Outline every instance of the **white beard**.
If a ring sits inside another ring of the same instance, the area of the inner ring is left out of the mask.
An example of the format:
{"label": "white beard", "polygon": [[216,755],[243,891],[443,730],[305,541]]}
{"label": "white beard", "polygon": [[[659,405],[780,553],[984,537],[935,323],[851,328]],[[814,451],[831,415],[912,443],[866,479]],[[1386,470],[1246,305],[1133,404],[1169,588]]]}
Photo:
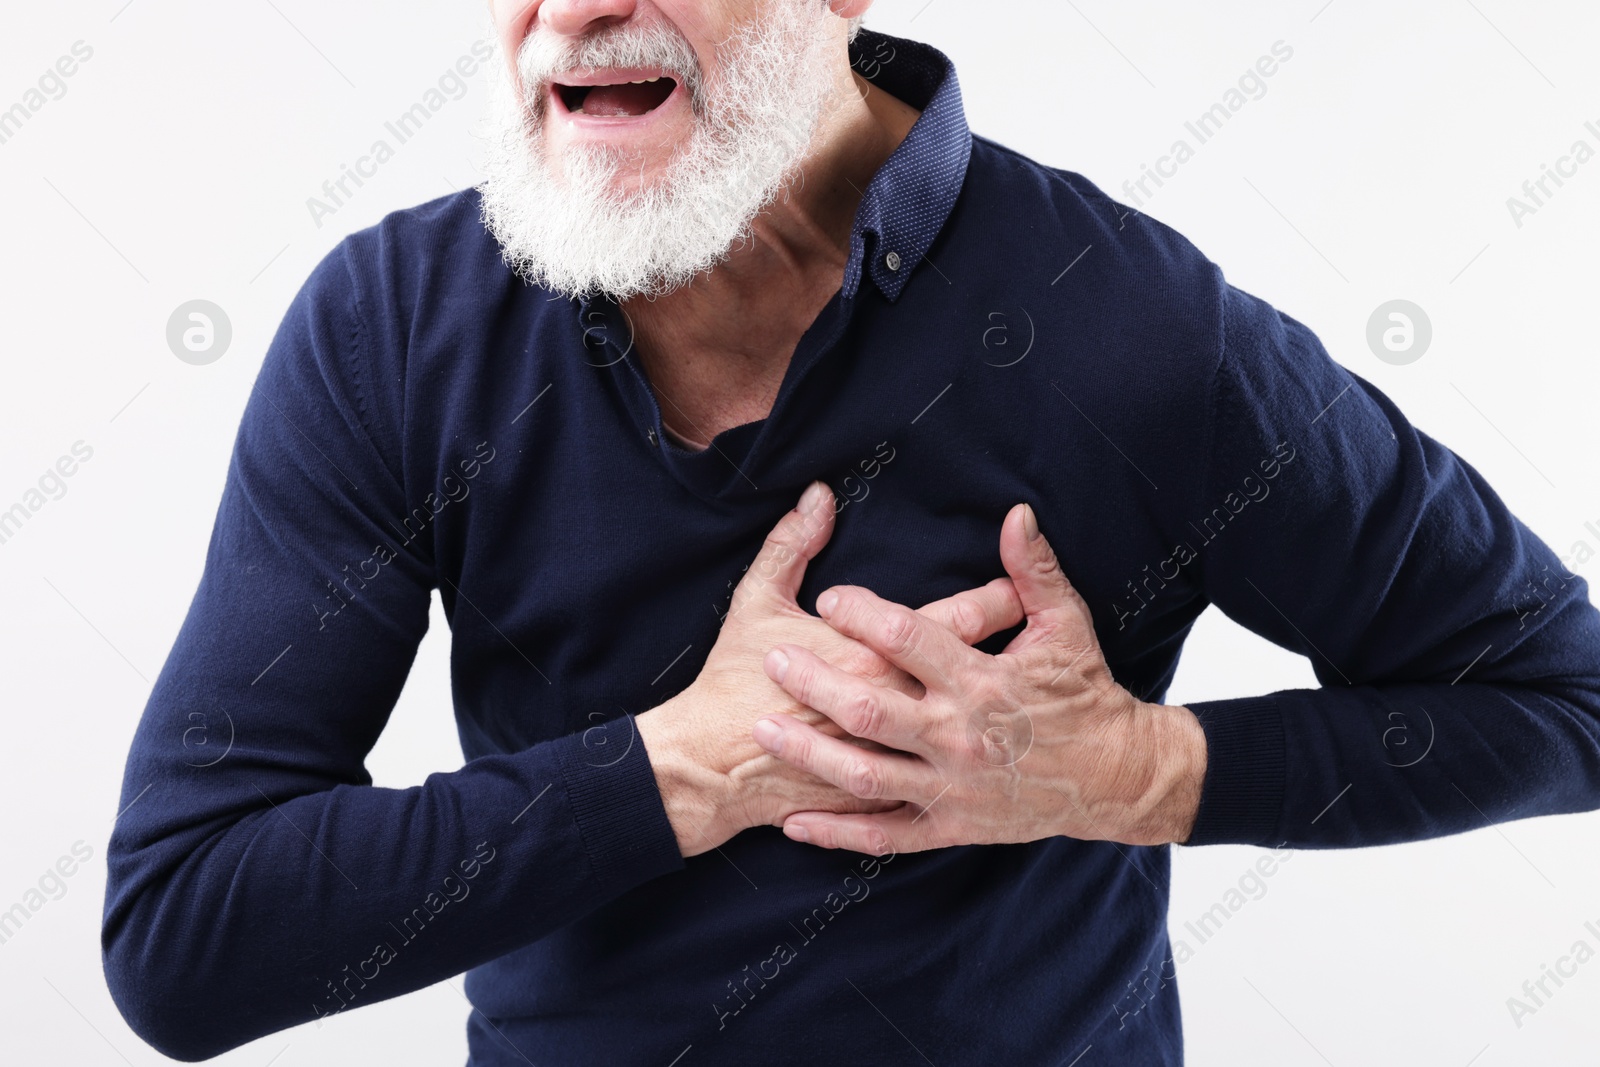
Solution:
{"label": "white beard", "polygon": [[[824,23],[834,18],[824,4],[803,0],[774,0],[720,48],[718,81],[707,85],[688,42],[666,25],[603,31],[573,43],[535,30],[518,50],[518,68],[528,106],[520,108],[498,45],[487,116],[486,178],[481,186],[483,222],[501,245],[504,262],[529,282],[566,295],[607,294],[617,300],[667,294],[723,261],[735,247],[751,239],[751,223],[788,187],[829,109],[836,62]],[[690,97],[695,128],[657,183],[626,194],[612,188],[623,161],[607,146],[579,146],[550,161],[543,133],[548,79],[566,69],[611,66],[657,66],[672,72]]]}

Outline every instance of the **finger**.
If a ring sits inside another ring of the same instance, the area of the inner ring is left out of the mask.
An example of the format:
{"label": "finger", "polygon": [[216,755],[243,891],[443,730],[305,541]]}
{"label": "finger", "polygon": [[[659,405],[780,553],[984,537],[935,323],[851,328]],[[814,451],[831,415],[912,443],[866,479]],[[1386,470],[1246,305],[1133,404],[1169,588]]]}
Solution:
{"label": "finger", "polygon": [[997,578],[983,586],[962,592],[941,600],[931,602],[918,609],[920,613],[953,631],[965,644],[974,645],[999,632],[1021,623],[1026,616],[1011,578]]}
{"label": "finger", "polygon": [[868,681],[835,667],[801,646],[782,644],[769,651],[763,662],[767,675],[798,702],[825,715],[849,734],[907,751],[919,751],[922,747],[920,739],[925,717],[919,711],[917,701],[904,692]]}
{"label": "finger", "polygon": [[837,586],[823,591],[816,602],[819,613],[837,631],[862,643],[899,668],[922,682],[930,691],[952,689],[956,675],[964,669],[977,669],[987,657],[971,648],[951,630],[904,606],[882,598],[865,588],[856,586]]}
{"label": "finger", "polygon": [[[842,791],[830,783],[817,778],[805,778],[803,784],[795,783],[781,787],[784,802],[791,808],[797,805],[805,808],[849,814],[883,813],[901,806],[903,802],[894,800],[857,798]],[[781,826],[783,817],[781,813],[772,825]]]}
{"label": "finger", "polygon": [[828,735],[788,715],[776,714],[761,718],[752,726],[752,737],[771,755],[798,769],[803,770],[862,801],[931,801],[939,787],[932,784],[937,776],[929,765],[905,754],[870,751]]}
{"label": "finger", "polygon": [[1033,509],[1024,502],[1012,508],[1002,525],[1000,548],[1002,563],[1010,577],[1028,620],[1028,628],[1007,651],[1015,651],[1017,646],[1031,643],[1049,632],[1067,632],[1093,642],[1093,622],[1088,607],[1067,578],[1054,551],[1040,530]]}
{"label": "finger", "polygon": [[822,811],[801,812],[790,815],[783,823],[783,831],[790,839],[826,848],[845,849],[879,857],[943,847],[949,843],[940,839],[932,822],[922,818],[923,809],[911,804],[887,812],[876,814],[840,814]]}
{"label": "finger", "polygon": [[784,515],[769,534],[735,590],[730,606],[730,614],[744,608],[755,597],[772,597],[780,600],[795,601],[808,563],[831,538],[834,525],[833,493],[826,483],[818,481],[809,485],[796,508]]}

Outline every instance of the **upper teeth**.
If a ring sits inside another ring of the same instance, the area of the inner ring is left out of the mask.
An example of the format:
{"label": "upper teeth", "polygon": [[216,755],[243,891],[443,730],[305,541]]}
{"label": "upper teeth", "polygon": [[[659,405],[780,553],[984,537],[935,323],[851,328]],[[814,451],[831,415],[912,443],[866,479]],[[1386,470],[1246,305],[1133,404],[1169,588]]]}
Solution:
{"label": "upper teeth", "polygon": [[659,76],[653,78],[632,81],[631,84],[642,84],[653,83],[661,80]]}

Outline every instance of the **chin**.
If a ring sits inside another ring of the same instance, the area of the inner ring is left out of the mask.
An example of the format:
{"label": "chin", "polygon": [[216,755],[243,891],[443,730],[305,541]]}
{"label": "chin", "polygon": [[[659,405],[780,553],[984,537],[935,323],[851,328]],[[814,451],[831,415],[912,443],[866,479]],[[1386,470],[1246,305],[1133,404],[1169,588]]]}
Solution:
{"label": "chin", "polygon": [[[656,71],[693,64],[693,56],[672,61],[669,47],[649,68],[614,60],[592,86],[576,83],[592,76],[573,72],[542,78],[539,63],[518,82],[508,77],[491,84],[483,204],[483,221],[501,245],[503,260],[528,282],[568,295],[604,294],[618,300],[666,295],[720,265],[751,240],[750,225],[791,183],[831,102],[831,56],[814,24],[827,13],[820,3],[815,10],[780,7],[785,16],[722,54],[721,77],[703,93]],[[560,56],[543,66],[579,70]]]}

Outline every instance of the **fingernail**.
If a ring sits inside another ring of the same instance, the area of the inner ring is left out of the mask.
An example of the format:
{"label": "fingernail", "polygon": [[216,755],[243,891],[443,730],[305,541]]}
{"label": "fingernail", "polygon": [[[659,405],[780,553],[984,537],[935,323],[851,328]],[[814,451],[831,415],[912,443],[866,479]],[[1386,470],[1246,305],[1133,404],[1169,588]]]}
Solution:
{"label": "fingernail", "polygon": [[830,491],[824,483],[818,481],[810,484],[801,498],[798,510],[803,514],[809,515],[817,511]]}
{"label": "fingernail", "polygon": [[766,665],[773,680],[781,684],[784,680],[790,663],[788,656],[782,651],[778,649],[772,649],[766,659]]}
{"label": "fingernail", "polygon": [[820,594],[816,602],[818,614],[824,618],[829,617],[837,603],[839,596],[836,591],[829,589]]}
{"label": "fingernail", "polygon": [[801,843],[809,843],[811,837],[804,827],[796,825],[785,825],[783,831],[787,837],[794,841]]}
{"label": "fingernail", "polygon": [[1040,532],[1036,516],[1030,505],[1023,504],[1023,526],[1027,540],[1031,542],[1038,539]]}
{"label": "fingernail", "polygon": [[782,749],[783,731],[776,723],[764,718],[757,721],[752,728],[752,734],[755,741],[764,749],[776,755]]}

